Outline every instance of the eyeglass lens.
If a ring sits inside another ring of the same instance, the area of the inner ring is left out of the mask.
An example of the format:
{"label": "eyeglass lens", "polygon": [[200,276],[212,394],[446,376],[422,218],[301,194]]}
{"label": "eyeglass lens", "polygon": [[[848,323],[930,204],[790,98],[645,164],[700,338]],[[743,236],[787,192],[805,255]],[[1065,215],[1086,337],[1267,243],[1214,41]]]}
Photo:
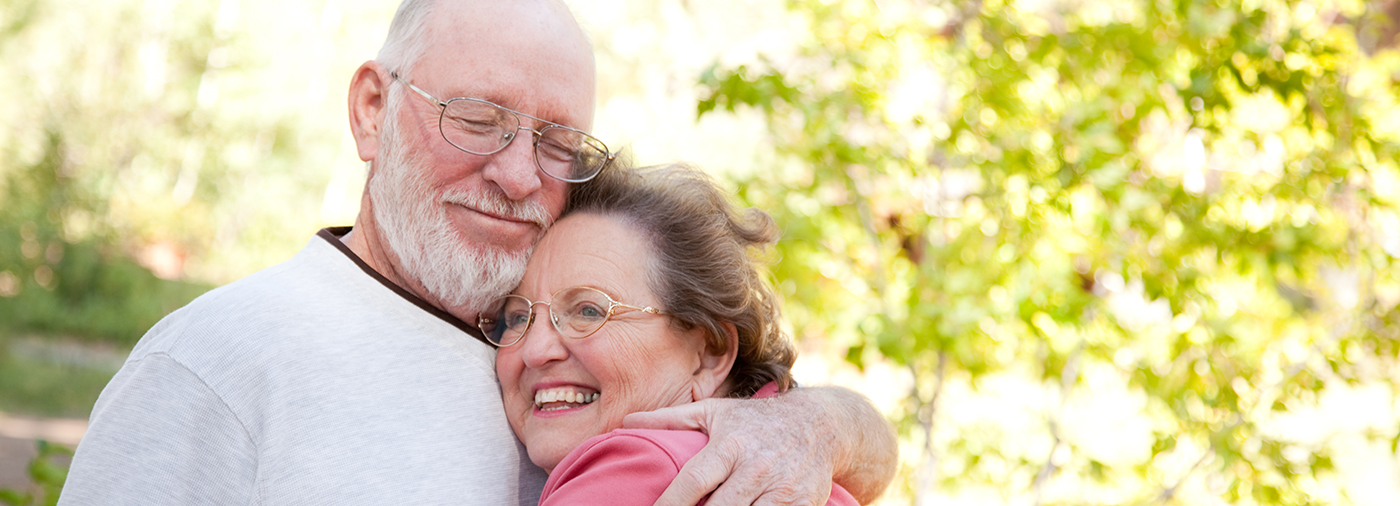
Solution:
{"label": "eyeglass lens", "polygon": [[[493,154],[508,145],[520,131],[519,117],[515,113],[487,102],[468,99],[454,99],[447,102],[440,121],[440,126],[443,136],[456,147],[475,154]],[[547,125],[539,131],[539,137],[534,140],[536,159],[540,169],[552,176],[568,181],[583,181],[597,174],[607,162],[607,148],[597,139],[572,129]]]}
{"label": "eyeglass lens", "polygon": [[[558,293],[547,303],[551,320],[557,331],[566,337],[581,338],[596,332],[608,319],[612,301],[604,292],[585,287],[574,287]],[[478,318],[479,327],[490,341],[500,346],[507,346],[516,342],[526,332],[532,321],[532,302],[520,295],[508,295],[493,300]]]}

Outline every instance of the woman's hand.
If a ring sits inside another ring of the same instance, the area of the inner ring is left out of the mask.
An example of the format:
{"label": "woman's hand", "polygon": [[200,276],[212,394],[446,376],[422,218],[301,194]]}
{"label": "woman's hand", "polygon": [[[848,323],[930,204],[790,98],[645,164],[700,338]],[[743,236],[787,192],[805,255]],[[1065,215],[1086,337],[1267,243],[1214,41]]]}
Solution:
{"label": "woman's hand", "polygon": [[687,463],[656,504],[660,506],[689,506],[713,491],[707,504],[719,506],[738,505],[823,505],[827,500],[833,479],[864,504],[876,499],[893,478],[897,464],[897,450],[893,426],[861,395],[840,387],[798,388],[770,399],[711,399],[651,412],[629,414],[623,422],[625,428],[676,429],[702,430],[711,436],[709,444]]}

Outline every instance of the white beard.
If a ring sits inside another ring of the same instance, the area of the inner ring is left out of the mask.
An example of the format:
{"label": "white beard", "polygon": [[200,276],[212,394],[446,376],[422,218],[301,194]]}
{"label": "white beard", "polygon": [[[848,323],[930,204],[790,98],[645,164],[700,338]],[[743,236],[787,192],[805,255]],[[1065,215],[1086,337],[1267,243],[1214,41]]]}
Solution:
{"label": "white beard", "polygon": [[418,282],[447,309],[457,309],[459,314],[475,314],[492,299],[513,289],[523,277],[533,245],[521,251],[510,251],[483,244],[472,244],[458,236],[444,206],[450,203],[539,224],[541,236],[553,218],[539,201],[512,201],[500,194],[457,190],[434,197],[428,175],[433,171],[419,154],[403,148],[400,142],[395,109],[386,113],[377,172],[368,182],[376,224],[389,249],[398,258],[400,274]]}

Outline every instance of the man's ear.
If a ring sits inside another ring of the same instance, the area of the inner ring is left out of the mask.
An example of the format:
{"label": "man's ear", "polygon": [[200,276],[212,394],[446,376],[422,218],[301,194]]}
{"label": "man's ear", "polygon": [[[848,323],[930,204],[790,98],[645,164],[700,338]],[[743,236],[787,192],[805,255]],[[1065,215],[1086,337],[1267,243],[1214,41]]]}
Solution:
{"label": "man's ear", "polygon": [[[693,375],[693,400],[700,400],[723,394],[720,389],[729,375],[737,356],[738,341],[736,325],[729,322],[721,323],[725,333],[724,338],[728,344],[726,352],[716,354],[707,346],[702,346],[699,351],[701,363]],[[695,330],[700,331],[703,339],[703,329],[698,326]]]}
{"label": "man's ear", "polygon": [[370,60],[361,65],[353,75],[349,90],[348,105],[350,125],[357,147],[358,154],[361,160],[371,161],[377,158],[380,147],[380,134],[387,110],[389,88],[393,81],[387,70],[376,61]]}

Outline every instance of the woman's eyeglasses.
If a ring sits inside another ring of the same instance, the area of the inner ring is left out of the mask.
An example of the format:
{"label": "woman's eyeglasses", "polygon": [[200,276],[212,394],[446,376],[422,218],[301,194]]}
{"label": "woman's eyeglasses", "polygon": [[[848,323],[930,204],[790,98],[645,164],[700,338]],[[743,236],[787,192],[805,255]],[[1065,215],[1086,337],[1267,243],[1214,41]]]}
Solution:
{"label": "woman's eyeglasses", "polygon": [[564,289],[553,294],[548,301],[532,301],[520,295],[505,295],[492,300],[484,311],[480,312],[477,319],[478,326],[489,341],[499,347],[510,346],[518,342],[528,330],[534,319],[533,307],[537,304],[548,304],[550,320],[555,329],[563,336],[576,339],[588,337],[597,331],[621,308],[659,315],[667,314],[649,306],[640,307],[618,302],[602,291],[591,287],[579,286]]}

